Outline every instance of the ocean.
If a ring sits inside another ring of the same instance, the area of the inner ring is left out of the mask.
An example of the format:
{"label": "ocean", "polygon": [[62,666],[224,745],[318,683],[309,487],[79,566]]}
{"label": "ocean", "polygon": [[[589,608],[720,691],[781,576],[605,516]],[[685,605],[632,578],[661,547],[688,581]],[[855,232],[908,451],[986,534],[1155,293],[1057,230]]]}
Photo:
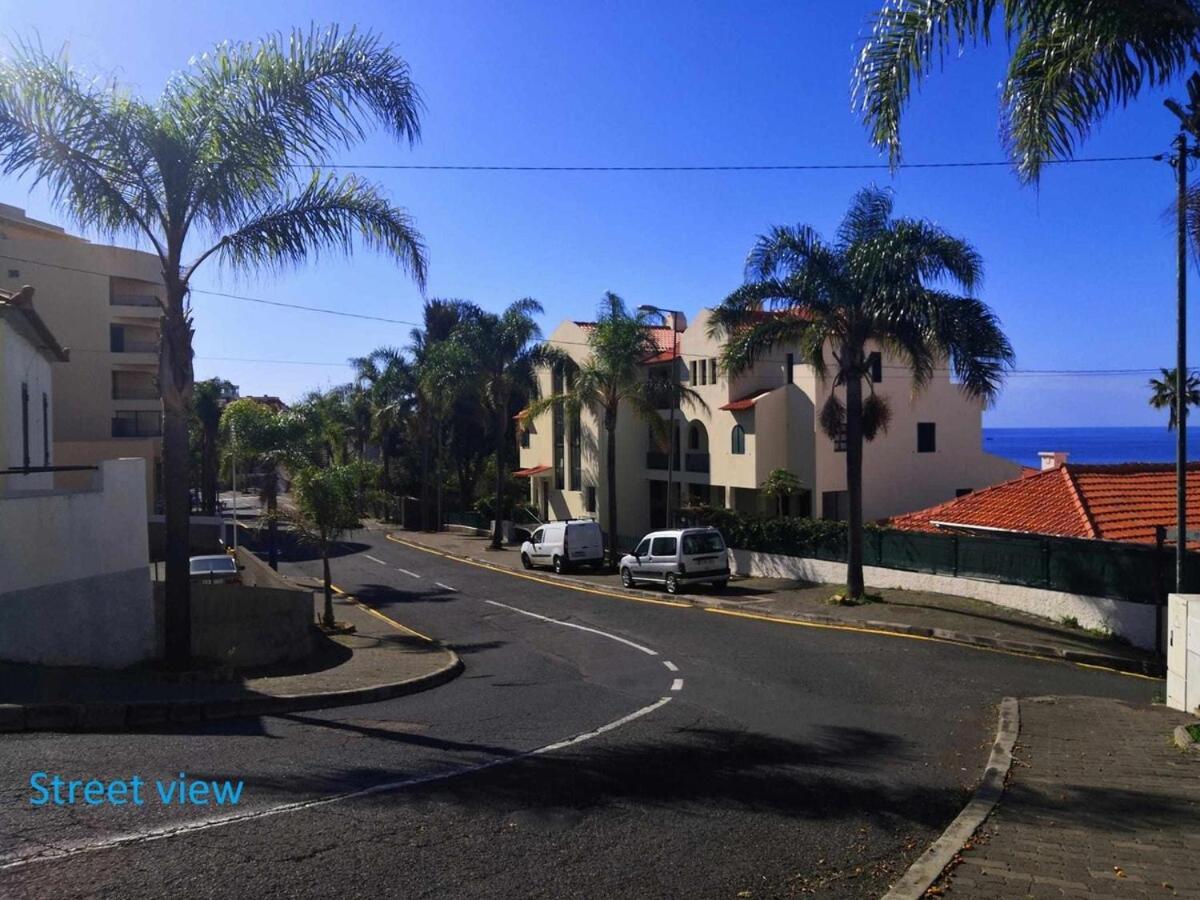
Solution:
{"label": "ocean", "polygon": [[[1038,451],[1067,451],[1070,462],[1106,464],[1129,462],[1171,463],[1175,461],[1175,434],[1164,427],[1103,427],[1099,428],[983,428],[983,449],[987,452],[1033,467],[1040,466]],[[1191,426],[1188,430],[1188,460],[1200,460],[1200,428]]]}

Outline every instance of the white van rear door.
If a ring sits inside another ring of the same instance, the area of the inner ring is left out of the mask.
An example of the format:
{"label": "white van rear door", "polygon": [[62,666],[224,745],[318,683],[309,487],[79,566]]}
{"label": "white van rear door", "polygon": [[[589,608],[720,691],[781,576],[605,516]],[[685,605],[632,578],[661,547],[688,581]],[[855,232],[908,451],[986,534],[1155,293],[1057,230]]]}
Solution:
{"label": "white van rear door", "polygon": [[567,540],[570,559],[594,559],[602,556],[602,550],[599,527],[588,524],[568,526],[569,534]]}

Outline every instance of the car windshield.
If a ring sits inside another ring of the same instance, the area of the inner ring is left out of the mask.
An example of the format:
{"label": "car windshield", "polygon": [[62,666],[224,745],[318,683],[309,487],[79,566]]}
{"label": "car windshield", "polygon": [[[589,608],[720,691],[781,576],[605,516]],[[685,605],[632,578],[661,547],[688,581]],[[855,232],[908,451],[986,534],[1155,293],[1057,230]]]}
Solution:
{"label": "car windshield", "polygon": [[683,538],[683,552],[688,555],[693,555],[709,553],[719,553],[725,549],[722,537],[718,532],[706,532],[704,533],[686,534]]}
{"label": "car windshield", "polygon": [[230,557],[197,558],[190,561],[190,574],[227,573],[233,573],[237,571],[235,561]]}

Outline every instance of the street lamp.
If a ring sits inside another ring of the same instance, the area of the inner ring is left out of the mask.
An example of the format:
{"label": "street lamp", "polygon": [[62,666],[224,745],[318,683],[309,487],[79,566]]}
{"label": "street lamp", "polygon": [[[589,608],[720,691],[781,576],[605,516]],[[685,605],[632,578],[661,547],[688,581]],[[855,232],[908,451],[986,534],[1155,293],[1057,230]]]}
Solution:
{"label": "street lamp", "polygon": [[678,405],[678,334],[677,323],[683,315],[682,311],[667,309],[644,303],[637,308],[640,312],[660,315],[665,322],[671,321],[673,340],[670,381],[671,385],[670,400],[670,440],[668,448],[666,502],[667,527],[673,527],[675,522],[672,494],[674,463],[676,456],[677,431],[676,426],[676,409]]}

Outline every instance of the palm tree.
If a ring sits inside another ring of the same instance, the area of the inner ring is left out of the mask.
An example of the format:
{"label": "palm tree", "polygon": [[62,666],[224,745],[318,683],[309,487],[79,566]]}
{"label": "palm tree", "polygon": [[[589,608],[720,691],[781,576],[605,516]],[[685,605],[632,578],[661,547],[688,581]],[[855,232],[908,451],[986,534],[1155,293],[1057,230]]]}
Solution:
{"label": "palm tree", "polygon": [[[929,382],[939,364],[948,364],[967,395],[990,402],[1015,358],[993,312],[971,294],[982,278],[982,260],[969,244],[926,221],[894,217],[891,192],[869,187],[857,193],[833,243],[826,243],[810,226],[777,227],[759,238],[747,261],[747,283],[730,295],[716,310],[710,324],[710,336],[727,338],[724,354],[725,369],[733,375],[750,368],[759,357],[778,345],[793,345],[824,380],[830,375],[826,353],[833,359],[832,387],[845,389],[845,403],[831,390],[820,414],[821,427],[831,437],[845,435],[849,531],[847,554],[849,597],[858,598],[863,594],[862,552],[863,536],[862,471],[863,445],[887,427],[887,401],[870,391],[864,399],[863,384],[872,385],[868,343],[875,344],[900,358],[910,370],[915,390]],[[966,296],[947,291],[946,284],[962,288]]]}
{"label": "palm tree", "polygon": [[[445,340],[426,346],[420,366],[418,377],[418,393],[428,418],[430,439],[426,443],[427,448],[434,451],[435,530],[441,530],[444,520],[443,504],[445,481],[445,461],[448,450],[447,425],[456,406],[463,400],[473,394],[477,387],[474,377],[476,364],[464,342],[459,340]],[[465,305],[461,311],[463,316],[462,323],[475,312]],[[453,333],[456,337],[461,334],[457,328]]]}
{"label": "palm tree", "polygon": [[563,365],[568,359],[558,348],[541,343],[542,333],[533,316],[543,314],[543,307],[535,300],[527,298],[513,302],[500,314],[481,311],[470,319],[466,337],[479,381],[479,394],[483,412],[492,418],[495,466],[494,520],[491,548],[501,549],[506,466],[505,461],[509,447],[510,408],[514,394],[533,395],[536,391],[536,370],[541,365]]}
{"label": "palm tree", "polygon": [[[646,311],[629,312],[622,298],[611,292],[606,292],[596,320],[587,331],[589,356],[582,364],[565,366],[567,376],[563,392],[534,400],[522,415],[524,425],[559,404],[569,416],[584,408],[591,410],[601,419],[605,434],[606,502],[609,566],[615,570],[619,562],[616,451],[616,437],[619,413],[623,405],[647,422],[659,437],[665,438],[669,428],[659,411],[668,404],[661,387],[646,377],[643,361],[659,352],[649,328]],[[691,388],[675,387],[675,394],[684,405],[704,407],[704,403]]]}
{"label": "palm tree", "polygon": [[1002,134],[1022,180],[1036,181],[1045,160],[1069,158],[1076,147],[1108,112],[1135,99],[1144,90],[1160,87],[1183,73],[1200,47],[1200,4],[1187,0],[1065,2],[1061,0],[888,0],[877,15],[871,35],[860,53],[854,76],[855,105],[869,128],[874,145],[887,149],[893,165],[901,160],[900,118],[914,87],[918,87],[930,70],[969,45],[989,44],[1002,9],[1004,37],[1011,48],[1009,67],[1001,87]]}
{"label": "palm tree", "polygon": [[802,485],[798,477],[785,468],[778,468],[771,471],[764,482],[760,486],[765,496],[774,500],[776,508],[776,515],[780,517],[784,516],[784,505],[792,495],[802,490]]}
{"label": "palm tree", "polygon": [[204,515],[213,516],[216,512],[218,495],[220,422],[223,405],[223,389],[232,385],[219,377],[195,383],[192,399],[192,412],[198,427],[200,447],[200,484],[201,510]]}
{"label": "palm tree", "polygon": [[350,361],[355,370],[355,382],[368,393],[371,417],[370,436],[380,447],[382,471],[382,488],[389,493],[393,486],[392,461],[398,453],[412,410],[415,391],[412,369],[401,351],[394,347],[384,346],[376,349],[365,357],[354,358]]}
{"label": "palm tree", "polygon": [[50,56],[35,46],[21,45],[0,66],[0,171],[46,183],[57,206],[84,228],[115,236],[133,236],[148,243],[161,260],[164,283],[158,379],[164,406],[163,465],[166,512],[166,636],[168,660],[181,665],[190,657],[190,625],[187,422],[193,390],[192,318],[188,298],[194,274],[211,257],[233,270],[273,269],[303,262],[322,248],[350,253],[356,239],[393,257],[423,285],[426,268],[425,250],[409,216],[386,200],[378,188],[354,175],[336,176],[319,171],[335,151],[361,141],[370,122],[378,122],[400,141],[417,141],[422,104],[405,60],[373,34],[335,28],[272,35],[254,44],[224,43],[193,60],[188,69],[172,77],[157,102],[146,102],[115,86],[82,79],[63,56]]}
{"label": "palm tree", "polygon": [[[1151,378],[1148,383],[1153,393],[1148,404],[1156,410],[1167,408],[1169,412],[1168,430],[1173,431],[1178,425],[1177,417],[1176,394],[1177,377],[1175,369],[1160,368],[1162,379]],[[1185,396],[1185,419],[1188,413],[1187,408],[1191,406],[1200,406],[1200,376],[1193,372],[1189,372],[1186,379]]]}

